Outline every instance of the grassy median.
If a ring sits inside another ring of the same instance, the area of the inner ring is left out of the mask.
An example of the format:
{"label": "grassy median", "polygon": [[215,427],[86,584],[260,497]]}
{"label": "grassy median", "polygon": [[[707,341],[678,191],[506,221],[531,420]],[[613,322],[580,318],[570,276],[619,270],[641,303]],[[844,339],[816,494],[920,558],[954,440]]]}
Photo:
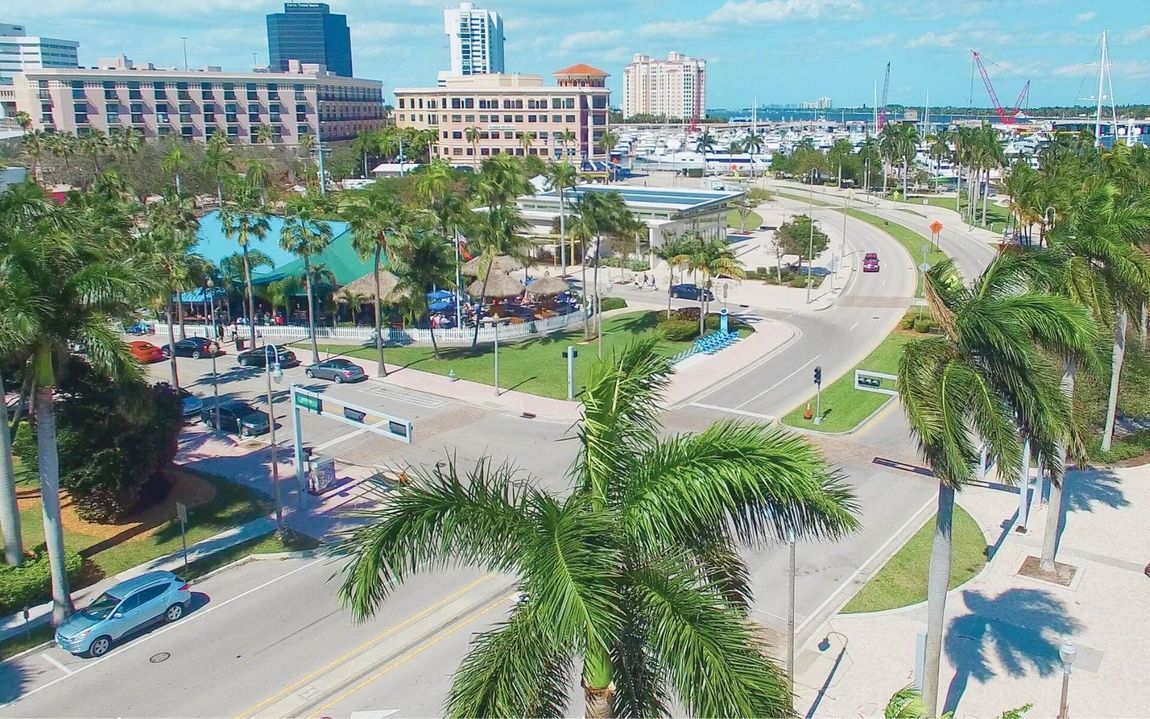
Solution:
{"label": "grassy median", "polygon": [[[891,399],[890,395],[859,390],[854,387],[854,373],[853,369],[823,388],[821,406],[824,422],[816,427],[812,420],[804,420],[805,403],[795,408],[781,419],[783,423],[792,427],[814,429],[825,432],[843,432],[852,430]],[[853,368],[891,374],[896,374],[904,345],[914,338],[913,334],[897,330],[885,338],[882,343]]]}
{"label": "grassy median", "polygon": [[[900,224],[857,209],[847,209],[848,215],[878,228],[887,233],[906,249],[910,255],[916,268],[923,260],[922,249],[925,245],[928,249],[926,260],[932,266],[948,258],[944,252],[934,248],[931,242],[914,231]],[[922,273],[916,270],[916,297],[923,296]]]}
{"label": "grassy median", "polygon": [[[886,563],[850,601],[843,609],[842,613],[860,613],[881,611],[908,606],[927,600],[927,578],[936,517],[932,516],[919,531],[897,552]],[[954,589],[973,578],[986,565],[986,539],[976,521],[957,504],[954,509],[953,534],[953,550],[950,588]]]}

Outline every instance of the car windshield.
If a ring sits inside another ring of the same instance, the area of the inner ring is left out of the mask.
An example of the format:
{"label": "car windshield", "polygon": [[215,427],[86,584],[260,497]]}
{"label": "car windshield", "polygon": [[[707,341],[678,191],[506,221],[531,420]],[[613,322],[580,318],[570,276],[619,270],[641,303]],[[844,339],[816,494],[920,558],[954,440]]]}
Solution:
{"label": "car windshield", "polygon": [[84,616],[92,619],[101,620],[106,619],[120,602],[121,599],[109,593],[105,592],[90,603],[82,612]]}

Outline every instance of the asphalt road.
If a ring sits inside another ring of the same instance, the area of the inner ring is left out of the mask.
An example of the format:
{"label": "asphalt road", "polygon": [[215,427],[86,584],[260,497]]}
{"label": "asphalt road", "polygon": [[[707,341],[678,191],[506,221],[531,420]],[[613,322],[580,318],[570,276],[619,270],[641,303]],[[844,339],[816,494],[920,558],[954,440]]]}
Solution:
{"label": "asphalt road", "polygon": [[[324,560],[256,561],[196,584],[198,608],[180,622],[139,637],[99,660],[73,658],[53,647],[0,665],[0,699],[12,702],[0,708],[0,716],[72,717],[299,716],[438,716],[454,669],[473,634],[499,620],[511,605],[510,580],[469,569],[421,575],[393,596],[374,620],[357,626],[339,603],[330,577],[337,568]],[[772,418],[798,404],[809,394],[811,366],[821,364],[828,380],[849,368],[879,342],[902,314],[914,287],[913,265],[898,245],[869,224],[848,220],[849,241],[856,251],[878,251],[884,267],[876,276],[857,273],[836,308],[820,312],[795,312],[779,317],[801,330],[795,341],[748,369],[672,409],[665,418],[669,431],[698,430],[720,417]],[[417,442],[410,447],[305,414],[305,441],[334,455],[365,464],[419,464],[439,461],[453,451],[462,465],[488,454],[510,457],[545,485],[560,490],[576,449],[571,427],[515,417],[421,392],[393,390],[372,381],[357,385],[308,384],[320,391],[415,421]],[[801,544],[798,548],[797,616],[801,631],[808,632],[861,582],[860,573],[930,505],[935,490],[929,479],[873,464],[878,455],[913,462],[915,454],[896,406],[855,436],[813,436],[854,487],[861,504],[862,532],[842,542]],[[776,639],[785,626],[786,548],[771,546],[746,549],[756,595],[755,615]],[[235,358],[221,361],[221,393],[250,399],[265,391],[260,371],[231,369]],[[181,360],[182,377],[196,392],[210,397],[210,360]],[[287,407],[279,401],[276,416],[288,438]],[[299,368],[287,371],[289,380],[305,381]],[[824,222],[833,242],[839,222]],[[156,377],[165,377],[164,365],[155,365]]]}

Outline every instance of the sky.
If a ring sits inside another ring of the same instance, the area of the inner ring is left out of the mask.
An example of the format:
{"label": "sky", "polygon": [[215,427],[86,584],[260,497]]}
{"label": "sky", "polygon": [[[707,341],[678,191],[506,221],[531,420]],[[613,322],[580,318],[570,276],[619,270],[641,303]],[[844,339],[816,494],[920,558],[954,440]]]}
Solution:
{"label": "sky", "polygon": [[[546,74],[581,61],[608,71],[615,105],[620,103],[623,68],[635,52],[661,57],[674,50],[708,60],[708,108],[744,108],[757,97],[761,104],[789,104],[829,95],[837,106],[872,105],[875,85],[881,89],[885,64],[891,62],[889,102],[922,106],[929,95],[931,105],[990,105],[978,75],[972,76],[971,48],[980,51],[1002,102],[1012,107],[1027,78],[1031,81],[1030,106],[1095,103],[1101,32],[1109,29],[1114,98],[1119,105],[1150,101],[1150,0],[477,0],[476,5],[499,12],[505,21],[507,72]],[[282,3],[269,0],[39,0],[29,3],[11,3],[0,21],[26,25],[30,34],[79,40],[81,65],[120,54],[159,66],[183,66],[181,35],[187,37],[189,65],[245,69],[267,62],[265,13],[281,11]],[[436,72],[450,65],[442,15],[446,0],[328,0],[333,11],[349,16],[356,76],[382,80],[386,89],[435,85]]]}

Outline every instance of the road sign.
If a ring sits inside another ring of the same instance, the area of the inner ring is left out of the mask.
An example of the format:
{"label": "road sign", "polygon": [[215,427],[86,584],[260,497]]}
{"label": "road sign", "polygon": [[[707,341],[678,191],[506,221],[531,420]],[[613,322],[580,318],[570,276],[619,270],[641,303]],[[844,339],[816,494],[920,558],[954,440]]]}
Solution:
{"label": "road sign", "polygon": [[923,262],[917,267],[921,272],[925,273],[931,269],[931,265],[927,262]]}
{"label": "road sign", "polygon": [[320,398],[295,392],[295,404],[300,407],[318,414],[323,412],[323,404]]}
{"label": "road sign", "polygon": [[355,409],[346,406],[343,411],[344,417],[352,421],[362,423],[366,416],[366,412]]}
{"label": "road sign", "polygon": [[897,396],[897,375],[856,369],[854,377],[854,385],[855,389],[892,396]]}
{"label": "road sign", "polygon": [[940,234],[944,227],[942,223],[936,220],[931,223],[929,227],[932,233],[936,235]]}
{"label": "road sign", "polygon": [[177,502],[175,507],[176,509],[177,519],[182,523],[187,523],[187,507],[184,503]]}

